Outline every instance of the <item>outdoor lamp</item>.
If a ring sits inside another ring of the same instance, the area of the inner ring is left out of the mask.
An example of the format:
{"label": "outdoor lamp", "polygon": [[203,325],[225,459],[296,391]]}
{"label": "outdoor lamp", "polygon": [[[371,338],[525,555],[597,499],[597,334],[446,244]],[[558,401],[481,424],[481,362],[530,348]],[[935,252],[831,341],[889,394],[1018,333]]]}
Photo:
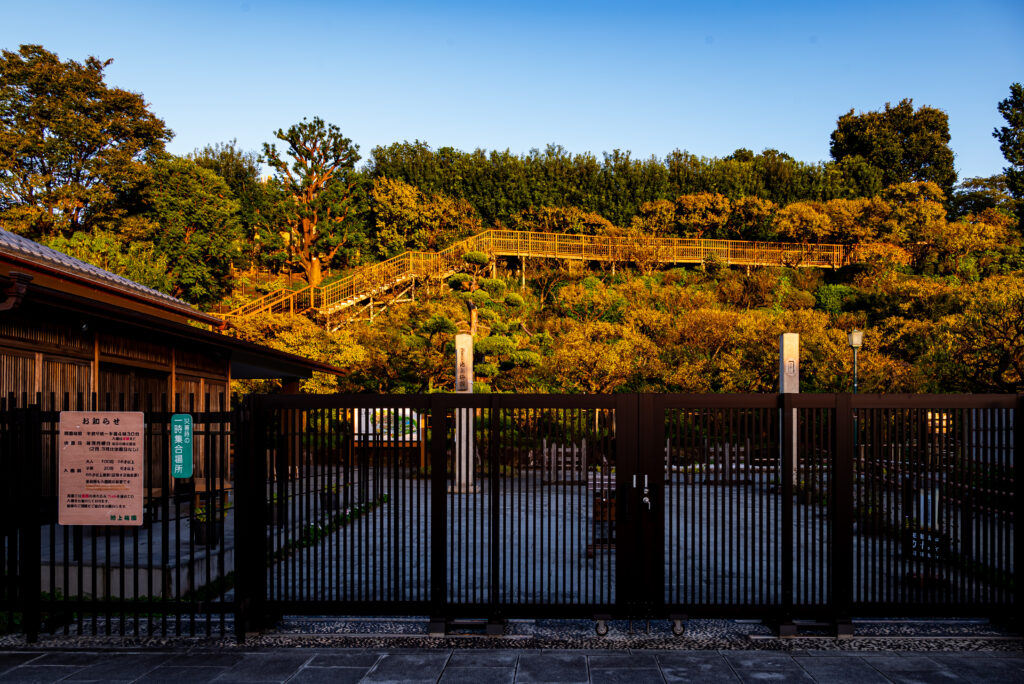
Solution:
{"label": "outdoor lamp", "polygon": [[848,343],[851,348],[855,350],[855,352],[861,348],[863,340],[863,331],[856,329],[848,332]]}
{"label": "outdoor lamp", "polygon": [[852,348],[854,357],[854,372],[853,393],[856,394],[858,389],[858,369],[857,358],[858,352],[862,345],[863,339],[863,331],[856,329],[852,329],[848,334],[848,345]]}

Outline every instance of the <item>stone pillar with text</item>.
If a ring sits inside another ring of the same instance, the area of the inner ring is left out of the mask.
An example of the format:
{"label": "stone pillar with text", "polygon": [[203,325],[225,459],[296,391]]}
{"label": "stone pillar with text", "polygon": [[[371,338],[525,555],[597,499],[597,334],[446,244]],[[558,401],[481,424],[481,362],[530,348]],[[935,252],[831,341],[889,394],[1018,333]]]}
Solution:
{"label": "stone pillar with text", "polygon": [[[474,433],[473,424],[476,412],[470,408],[456,408],[454,413],[455,417],[455,481],[451,490],[456,493],[471,493],[477,491],[474,482],[473,466],[474,460]],[[457,334],[455,341],[456,360],[455,379],[455,394],[473,394],[473,336],[469,334]]]}
{"label": "stone pillar with text", "polygon": [[[780,336],[779,345],[779,394],[794,394],[799,393],[799,333],[785,333]],[[792,445],[792,470],[789,475],[794,486],[798,485],[797,478],[797,464],[796,441],[794,438]],[[782,421],[790,421],[794,437],[797,433],[797,411],[793,409],[782,416]],[[780,428],[780,445],[782,445],[782,432]],[[780,454],[780,470],[783,461]]]}

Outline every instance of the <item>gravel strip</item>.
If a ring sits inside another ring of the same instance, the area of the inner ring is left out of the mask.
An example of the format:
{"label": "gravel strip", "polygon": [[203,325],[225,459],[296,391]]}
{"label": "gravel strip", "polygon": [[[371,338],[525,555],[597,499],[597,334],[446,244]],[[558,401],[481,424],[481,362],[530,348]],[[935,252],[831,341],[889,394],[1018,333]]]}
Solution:
{"label": "gravel strip", "polygon": [[854,621],[854,637],[840,639],[812,630],[791,638],[776,638],[769,627],[757,622],[726,620],[689,620],[683,636],[673,636],[669,621],[610,621],[608,636],[597,637],[592,620],[513,620],[508,622],[504,636],[496,637],[484,635],[483,626],[454,628],[446,637],[427,636],[427,619],[336,618],[292,617],[282,620],[274,629],[248,636],[244,645],[238,645],[233,635],[233,625],[227,625],[227,636],[169,637],[133,637],[78,635],[41,635],[36,644],[28,644],[23,635],[0,636],[0,649],[121,649],[144,648],[256,650],[274,648],[425,649],[503,649],[526,650],[572,649],[597,651],[650,650],[756,650],[798,652],[954,652],[977,651],[1024,652],[1024,640],[1017,634],[980,620],[876,620]]}

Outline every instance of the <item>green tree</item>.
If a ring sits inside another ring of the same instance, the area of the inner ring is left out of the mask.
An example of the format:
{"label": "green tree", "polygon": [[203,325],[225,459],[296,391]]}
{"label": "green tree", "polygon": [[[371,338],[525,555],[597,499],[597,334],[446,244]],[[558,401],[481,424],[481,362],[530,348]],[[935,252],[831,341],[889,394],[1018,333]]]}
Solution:
{"label": "green tree", "polygon": [[482,223],[472,206],[464,200],[451,198],[441,194],[428,197],[417,188],[402,181],[393,181],[386,178],[377,178],[373,183],[370,208],[374,225],[374,248],[381,257],[390,258],[406,250],[431,251],[439,250],[460,239],[482,231]]}
{"label": "green tree", "polygon": [[963,315],[952,319],[951,325],[953,356],[960,370],[955,374],[963,374],[973,389],[985,391],[1024,392],[1024,279],[1017,274],[990,278],[974,286],[967,296]]}
{"label": "green tree", "polygon": [[894,106],[887,102],[884,110],[857,114],[852,109],[838,119],[836,128],[831,135],[830,153],[833,159],[839,162],[861,158],[881,171],[883,186],[916,181],[933,181],[950,197],[956,178],[953,152],[949,146],[950,137],[947,113],[925,105],[915,111],[912,99],[904,99]]}
{"label": "green tree", "polygon": [[628,305],[626,298],[613,288],[609,288],[600,280],[592,276],[584,279],[580,282],[567,285],[559,289],[555,297],[555,309],[561,315],[583,323],[602,321],[617,323],[621,322]]}
{"label": "green tree", "polygon": [[993,135],[1000,141],[1000,148],[1009,166],[1004,168],[1007,188],[1012,196],[1017,202],[1018,227],[1024,231],[1024,87],[1019,83],[1013,83],[1010,88],[1010,96],[999,103],[998,110],[1008,124],[994,130]]}
{"label": "green tree", "polygon": [[233,261],[239,257],[242,235],[238,217],[239,206],[222,177],[188,159],[172,157],[160,160],[153,165],[150,183],[142,195],[146,214],[151,222],[132,236],[153,242],[159,252],[167,257],[174,294],[200,306],[214,304],[230,291]]}
{"label": "green tree", "polygon": [[577,207],[559,207],[544,206],[530,208],[517,213],[511,218],[513,227],[517,230],[570,234],[597,235],[603,233],[612,226],[611,222],[594,212],[588,212]]}
{"label": "green tree", "polygon": [[159,252],[150,241],[130,240],[116,233],[96,228],[92,232],[79,231],[68,237],[59,235],[43,239],[43,243],[56,250],[151,288],[167,293],[174,292],[174,285],[170,276],[167,255]]}
{"label": "green tree", "polygon": [[676,214],[676,223],[679,229],[681,237],[706,238],[714,239],[723,237],[724,230],[729,221],[731,209],[731,204],[728,198],[720,194],[703,192],[695,194],[680,196],[675,200]]}
{"label": "green tree", "polygon": [[487,225],[508,224],[517,214],[535,207],[574,207],[583,212],[593,212],[617,226],[625,226],[650,203],[698,193],[720,194],[732,200],[751,195],[781,205],[797,201],[873,196],[882,189],[881,172],[863,160],[810,164],[799,162],[779,150],[767,149],[756,156],[748,150],[738,150],[724,159],[700,157],[677,149],[664,158],[634,159],[628,151],[615,150],[599,160],[592,154],[573,155],[557,144],[516,156],[507,150],[463,152],[449,147],[434,150],[418,140],[374,148],[368,170],[371,177],[405,181],[427,195],[442,194],[470,202]]}
{"label": "green tree", "polygon": [[653,372],[658,363],[657,348],[647,337],[625,326],[599,321],[586,323],[564,322],[556,338],[559,342],[548,359],[548,370],[561,384],[566,391],[577,393],[613,393],[631,381]]}
{"label": "green tree", "polygon": [[280,129],[275,133],[276,138],[286,144],[284,157],[274,144],[264,143],[262,160],[274,169],[283,196],[284,216],[287,223],[290,251],[301,267],[309,284],[316,287],[322,280],[322,264],[331,262],[341,249],[362,238],[363,229],[355,214],[357,203],[355,164],[359,161],[358,146],[342,135],[338,127],[315,117],[290,126],[287,131]]}
{"label": "green tree", "polygon": [[112,62],[90,57],[83,62],[65,61],[38,45],[22,45],[17,52],[4,50],[0,59],[0,214],[6,227],[32,238],[88,230],[105,220],[123,215],[117,201],[120,194],[129,192],[145,178],[144,162],[160,151],[173,134],[162,121],[151,113],[141,95],[105,85],[103,71]]}
{"label": "green tree", "polygon": [[236,139],[226,143],[216,143],[196,150],[188,156],[199,166],[214,172],[225,181],[233,196],[239,203],[239,222],[248,247],[248,262],[265,261],[267,256],[259,249],[263,246],[258,238],[258,226],[268,227],[275,224],[279,217],[275,215],[272,200],[272,193],[265,182],[261,181],[261,171],[258,153],[239,149]]}
{"label": "green tree", "polygon": [[977,214],[989,209],[997,209],[1011,216],[1016,216],[1018,203],[1010,193],[1005,174],[997,174],[992,176],[967,178],[958,184],[954,191],[951,203],[952,213],[955,217],[960,218],[970,214]]}
{"label": "green tree", "polygon": [[[358,343],[354,331],[344,330],[332,332],[300,315],[280,315],[263,314],[235,321],[229,331],[235,337],[348,370],[347,374],[342,377],[314,371],[311,378],[302,380],[300,385],[302,392],[318,394],[355,391],[364,387],[351,379],[366,362],[369,353]],[[269,392],[281,386],[279,380],[237,381],[243,391]]]}

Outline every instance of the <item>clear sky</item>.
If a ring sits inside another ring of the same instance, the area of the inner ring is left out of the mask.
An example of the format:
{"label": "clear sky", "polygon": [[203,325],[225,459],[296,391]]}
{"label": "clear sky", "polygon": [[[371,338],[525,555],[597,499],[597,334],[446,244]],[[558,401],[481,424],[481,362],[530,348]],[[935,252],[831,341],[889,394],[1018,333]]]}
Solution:
{"label": "clear sky", "polygon": [[176,134],[169,150],[181,155],[209,143],[237,139],[241,148],[257,150],[278,129],[314,115],[336,124],[368,155],[373,147],[416,138],[436,147],[507,149],[519,154],[555,142],[574,152],[629,150],[638,157],[663,156],[677,148],[701,155],[724,156],[740,146],[758,151],[771,146],[808,162],[828,159],[829,137],[838,116],[850,110],[872,111],[905,98],[947,111],[959,177],[997,174],[1005,164],[991,131],[1003,122],[995,107],[1014,82],[1024,81],[1024,1],[931,2],[605,2],[394,2],[206,0],[104,2],[0,0],[0,47],[14,50],[21,43],[38,43],[65,59],[112,58],[107,83],[140,92]]}

